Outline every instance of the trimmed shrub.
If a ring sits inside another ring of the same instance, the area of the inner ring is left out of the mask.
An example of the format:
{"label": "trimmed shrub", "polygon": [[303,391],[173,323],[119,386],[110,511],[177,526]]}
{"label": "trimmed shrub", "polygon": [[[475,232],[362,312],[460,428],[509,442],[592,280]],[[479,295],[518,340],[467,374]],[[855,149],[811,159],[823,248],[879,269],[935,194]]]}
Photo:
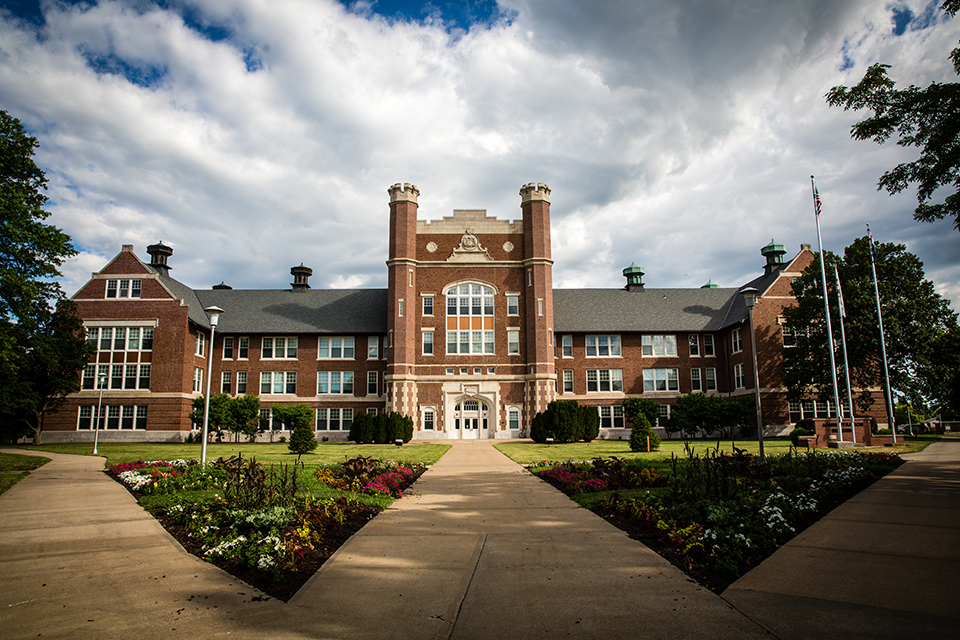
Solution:
{"label": "trimmed shrub", "polygon": [[644,412],[639,412],[634,420],[629,443],[631,451],[646,451],[647,447],[647,439],[649,436],[649,445],[651,450],[656,450],[659,448],[661,441],[660,437],[654,432],[649,420]]}
{"label": "trimmed shrub", "polygon": [[580,406],[580,418],[582,425],[582,440],[586,442],[590,442],[598,437],[600,428],[600,418],[597,408],[592,406]]}
{"label": "trimmed shrub", "polygon": [[801,426],[796,426],[791,432],[789,437],[792,443],[795,447],[799,446],[799,438],[801,437],[814,435],[814,432]]}
{"label": "trimmed shrub", "polygon": [[374,438],[374,417],[361,410],[354,416],[350,431],[348,436],[349,440],[361,444],[372,443]]}

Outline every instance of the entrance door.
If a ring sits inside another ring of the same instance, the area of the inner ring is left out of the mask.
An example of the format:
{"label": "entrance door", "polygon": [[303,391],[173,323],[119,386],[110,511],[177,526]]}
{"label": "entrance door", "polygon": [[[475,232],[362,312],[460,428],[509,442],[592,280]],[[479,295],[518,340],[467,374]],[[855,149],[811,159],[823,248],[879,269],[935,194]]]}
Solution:
{"label": "entrance door", "polygon": [[457,405],[455,409],[459,415],[460,432],[459,436],[463,439],[479,439],[482,424],[481,405],[477,400],[466,400]]}

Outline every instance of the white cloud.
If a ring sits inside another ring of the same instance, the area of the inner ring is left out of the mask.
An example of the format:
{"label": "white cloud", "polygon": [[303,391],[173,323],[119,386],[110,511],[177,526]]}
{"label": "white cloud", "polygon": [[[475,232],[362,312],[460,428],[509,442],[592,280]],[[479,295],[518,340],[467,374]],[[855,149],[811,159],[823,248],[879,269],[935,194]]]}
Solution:
{"label": "white cloud", "polygon": [[[860,116],[826,107],[823,96],[832,85],[856,83],[869,63],[888,62],[899,85],[955,80],[946,55],[956,43],[955,21],[893,35],[891,8],[868,0],[713,3],[667,0],[599,4],[585,0],[507,0],[515,18],[452,36],[437,22],[394,22],[328,1],[195,0],[192,17],[219,26],[228,37],[214,41],[186,25],[180,14],[148,4],[105,1],[87,10],[45,4],[46,26],[37,34],[10,18],[0,22],[0,106],[21,118],[42,143],[37,160],[48,173],[54,223],[68,231],[84,252],[64,268],[64,287],[72,292],[126,242],[145,258],[145,246],[160,239],[174,247],[173,275],[193,286],[286,287],[291,266],[302,262],[314,269],[313,287],[385,286],[387,240],[387,186],[402,180],[420,185],[421,218],[439,218],[455,208],[484,208],[500,218],[519,218],[519,186],[534,180],[552,187],[554,279],[558,286],[623,286],[622,269],[634,261],[645,268],[648,286],[740,285],[762,269],[761,247],[773,238],[794,252],[802,242],[816,244],[808,177],[814,173],[824,202],[824,247],[839,252],[870,225],[879,240],[904,243],[923,260],[940,293],[960,303],[960,253],[949,223],[928,225],[912,222],[913,193],[892,197],[874,187],[881,173],[916,154],[894,146],[850,141],[849,128]],[[92,69],[91,60],[103,68],[124,66],[140,83]],[[914,0],[906,3],[919,16],[927,4]]]}

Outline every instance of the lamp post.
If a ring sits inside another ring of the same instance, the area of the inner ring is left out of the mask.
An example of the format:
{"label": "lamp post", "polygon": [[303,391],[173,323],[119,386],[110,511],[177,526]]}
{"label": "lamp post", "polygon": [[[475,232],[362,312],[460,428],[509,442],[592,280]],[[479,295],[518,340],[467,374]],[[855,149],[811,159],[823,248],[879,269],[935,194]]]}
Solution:
{"label": "lamp post", "polygon": [[755,395],[756,417],[758,436],[760,461],[765,464],[765,458],[763,440],[763,431],[758,372],[758,367],[756,347],[756,336],[754,327],[753,310],[758,292],[758,290],[752,287],[745,287],[739,291],[743,298],[748,310],[750,330],[752,354],[752,361]]}
{"label": "lamp post", "polygon": [[95,426],[95,438],[93,451],[93,455],[98,455],[98,441],[99,425],[101,413],[103,389],[107,378],[107,373],[101,369],[98,373],[98,380],[99,396]]}
{"label": "lamp post", "polygon": [[210,321],[211,328],[210,335],[210,342],[208,350],[207,377],[205,389],[204,415],[202,433],[201,466],[206,464],[210,401],[210,394],[213,356],[215,332],[220,315],[225,311],[217,306],[212,306],[205,309]]}

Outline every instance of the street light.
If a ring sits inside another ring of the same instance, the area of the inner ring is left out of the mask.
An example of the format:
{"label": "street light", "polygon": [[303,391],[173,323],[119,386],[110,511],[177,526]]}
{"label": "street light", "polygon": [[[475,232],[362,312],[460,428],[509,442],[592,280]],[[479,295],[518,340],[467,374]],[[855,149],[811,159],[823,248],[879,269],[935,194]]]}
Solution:
{"label": "street light", "polygon": [[206,465],[209,417],[211,377],[212,371],[213,352],[215,332],[220,315],[225,311],[217,306],[212,306],[204,309],[209,317],[211,327],[210,338],[210,344],[208,350],[208,360],[203,423],[202,436],[201,464]]}
{"label": "street light", "polygon": [[107,373],[101,369],[98,373],[98,378],[99,396],[95,426],[95,438],[93,451],[93,455],[98,455],[98,439],[99,425],[101,413],[103,389],[107,378]]}
{"label": "street light", "polygon": [[765,458],[763,442],[763,431],[758,372],[758,366],[756,348],[756,336],[754,328],[753,309],[757,298],[758,290],[752,287],[745,287],[739,291],[743,298],[748,310],[750,329],[755,397],[759,449],[760,461],[765,463]]}

